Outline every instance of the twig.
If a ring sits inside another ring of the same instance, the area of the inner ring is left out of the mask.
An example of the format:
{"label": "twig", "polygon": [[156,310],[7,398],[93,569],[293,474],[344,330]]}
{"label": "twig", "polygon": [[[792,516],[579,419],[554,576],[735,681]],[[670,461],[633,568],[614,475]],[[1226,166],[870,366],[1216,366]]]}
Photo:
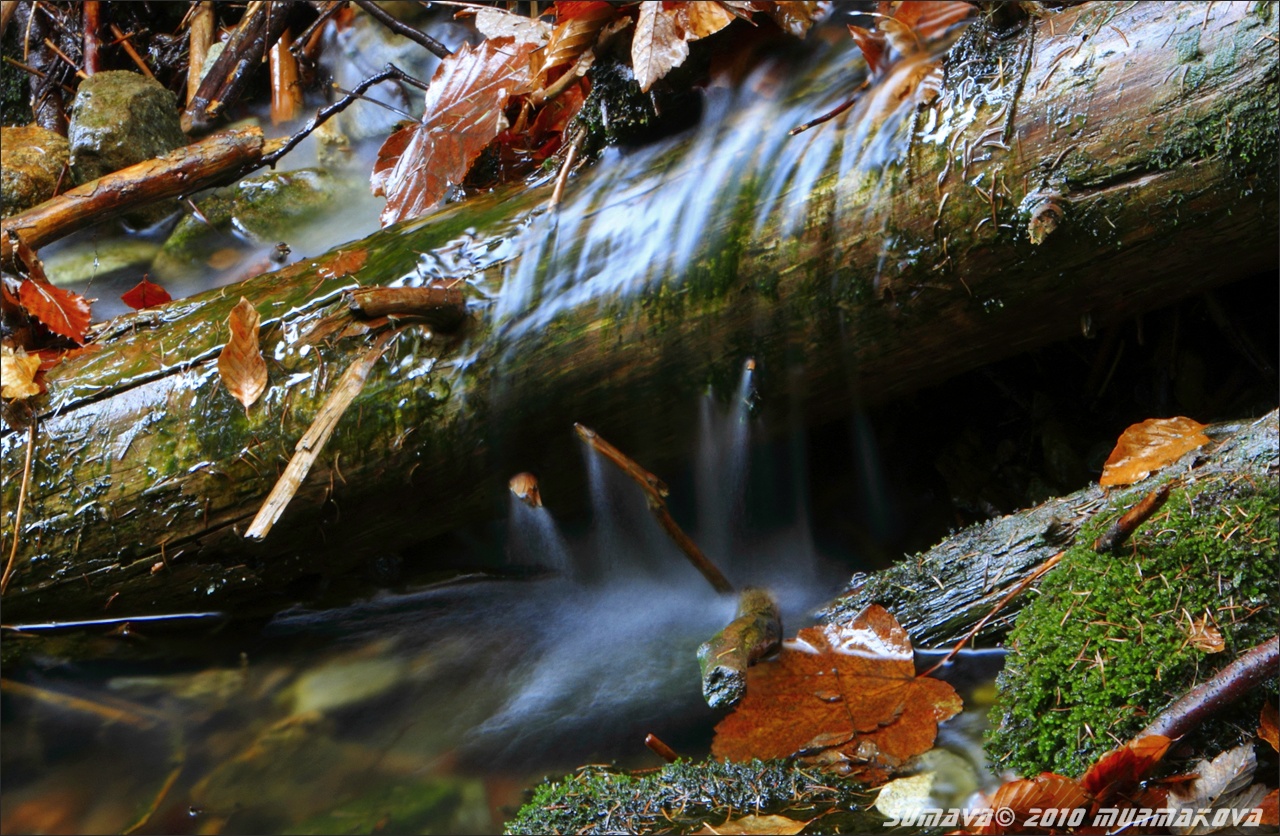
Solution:
{"label": "twig", "polygon": [[1066,552],[1061,551],[1046,560],[1001,599],[952,649],[949,653],[934,665],[918,676],[928,676],[946,664],[958,654],[981,630],[1007,603],[1023,591],[1032,583],[1059,563]]}
{"label": "twig", "polygon": [[646,735],[644,743],[649,749],[669,763],[673,763],[680,758],[675,751],[655,735],[650,733]]}
{"label": "twig", "polygon": [[89,76],[71,59],[48,38],[46,37],[43,42],[50,49],[71,68],[79,78],[84,79]]}
{"label": "twig", "polygon": [[325,7],[314,21],[300,33],[297,39],[289,49],[296,56],[306,48],[307,44],[314,34],[338,11],[346,4],[346,0],[332,0]]}
{"label": "twig", "polygon": [[1265,680],[1275,676],[1280,659],[1280,637],[1273,637],[1267,641],[1249,650],[1205,682],[1190,691],[1158,715],[1135,739],[1150,735],[1161,735],[1171,738],[1177,738],[1192,730],[1213,714],[1244,696]]}
{"label": "twig", "polygon": [[711,708],[729,708],[735,706],[746,693],[746,672],[748,667],[779,649],[782,635],[781,617],[775,598],[765,590],[757,588],[747,588],[741,593],[735,618],[727,626],[698,648],[697,655],[701,672],[703,697]]}
{"label": "twig", "polygon": [[177,762],[167,777],[146,811],[134,824],[122,831],[123,836],[129,836],[141,829],[150,821],[172,788],[176,783],[185,765],[185,756],[179,755]]}
{"label": "twig", "polygon": [[830,111],[788,131],[788,136],[794,136],[833,119],[847,110],[856,103],[861,95],[869,86],[869,81],[864,81],[854,92],[850,98]]}
{"label": "twig", "polygon": [[188,132],[205,128],[222,115],[227,108],[238,100],[253,72],[266,58],[268,50],[280,37],[287,25],[287,19],[295,0],[251,0],[239,25],[200,84],[181,116],[182,129]]}
{"label": "twig", "polygon": [[379,336],[371,347],[353,361],[326,399],[309,428],[295,446],[295,453],[244,535],[247,539],[260,540],[266,537],[300,487],[351,402],[361,392],[370,373],[395,332],[388,331]]}
{"label": "twig", "polygon": [[14,541],[3,574],[0,578],[0,596],[6,591],[12,576],[16,563],[16,557],[19,544],[21,540],[21,523],[33,460],[33,451],[36,441],[37,418],[33,412],[29,426],[28,440],[23,473],[15,514],[14,527]]}
{"label": "twig", "polygon": [[216,23],[214,6],[212,0],[201,0],[194,8],[188,28],[188,48],[189,60],[187,80],[187,102],[193,100],[197,93],[201,80],[201,74],[209,49],[213,42]]}
{"label": "twig", "polygon": [[164,717],[159,714],[138,706],[126,708],[107,704],[7,679],[0,679],[0,691],[37,700],[49,704],[72,710],[95,715],[107,721],[121,722],[140,728],[148,728]]}
{"label": "twig", "polygon": [[83,22],[83,44],[82,51],[85,74],[92,75],[101,70],[101,62],[99,49],[100,45],[99,33],[101,25],[101,0],[85,0],[82,6]]}
{"label": "twig", "polygon": [[1113,552],[1121,547],[1141,525],[1159,510],[1169,497],[1174,482],[1170,481],[1146,496],[1131,509],[1116,520],[1093,544],[1094,550],[1099,553]]}
{"label": "twig", "polygon": [[147,77],[154,79],[154,74],[130,42],[131,35],[124,34],[117,25],[111,24],[111,30],[118,40],[117,41],[126,53],[131,59]]}
{"label": "twig", "polygon": [[664,497],[669,494],[669,490],[663,481],[644,469],[592,430],[576,422],[574,427],[579,436],[598,452],[602,454],[638,484],[644,491],[651,511],[663,527],[698,570],[717,592],[733,593],[733,587],[718,568],[707,558],[670,515]]}
{"label": "twig", "polygon": [[290,31],[286,28],[278,40],[269,50],[269,66],[271,86],[271,107],[270,112],[273,125],[291,121],[297,117],[302,108],[302,98],[299,82],[297,59],[289,49],[291,42]]}
{"label": "twig", "polygon": [[281,147],[263,157],[262,165],[272,166],[318,127],[330,118],[360,99],[367,90],[376,84],[392,79],[425,89],[427,85],[407,74],[392,64],[387,64],[382,71],[365,79],[338,101],[318,110],[308,123],[288,138]]}
{"label": "twig", "polygon": [[427,49],[439,58],[443,59],[452,55],[451,51],[443,44],[425,33],[401,22],[382,9],[373,0],[352,0],[356,5],[393,32],[414,41]]}
{"label": "twig", "polygon": [[554,210],[560,203],[564,189],[578,151],[583,143],[586,133],[583,131],[576,134],[566,153],[564,161],[557,176],[553,193],[548,206],[548,210]]}

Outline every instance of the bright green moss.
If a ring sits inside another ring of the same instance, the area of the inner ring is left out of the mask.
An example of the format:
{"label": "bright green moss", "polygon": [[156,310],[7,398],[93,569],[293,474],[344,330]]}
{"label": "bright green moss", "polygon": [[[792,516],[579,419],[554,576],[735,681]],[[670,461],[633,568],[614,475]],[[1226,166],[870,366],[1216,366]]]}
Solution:
{"label": "bright green moss", "polygon": [[[1275,480],[1241,479],[1232,484],[1219,476],[1188,488],[1175,488],[1169,502],[1116,554],[1096,554],[1090,545],[1113,517],[1101,518],[1083,531],[1061,563],[1042,583],[1039,596],[1024,609],[1010,637],[1010,658],[1000,680],[987,752],[995,764],[1030,775],[1046,770],[1074,776],[1082,773],[1099,755],[1131,737],[1184,692],[1275,632],[1275,614],[1280,588],[1276,573],[1278,496]],[[1194,732],[1188,741],[1196,748],[1216,751],[1252,735],[1263,693],[1257,692],[1236,706],[1231,714]],[[1222,632],[1226,650],[1211,654],[1195,648],[1187,638],[1191,620],[1207,613]]]}
{"label": "bright green moss", "polygon": [[852,783],[816,771],[811,772],[777,761],[736,764],[710,760],[698,763],[682,761],[641,776],[598,766],[586,766],[558,781],[545,782],[534,789],[533,797],[504,828],[509,834],[574,833],[692,833],[709,823],[713,828],[729,819],[750,815],[784,814],[798,820],[809,820],[831,811],[840,811],[823,817],[823,832],[873,832],[881,829],[882,817],[868,809],[875,796]]}

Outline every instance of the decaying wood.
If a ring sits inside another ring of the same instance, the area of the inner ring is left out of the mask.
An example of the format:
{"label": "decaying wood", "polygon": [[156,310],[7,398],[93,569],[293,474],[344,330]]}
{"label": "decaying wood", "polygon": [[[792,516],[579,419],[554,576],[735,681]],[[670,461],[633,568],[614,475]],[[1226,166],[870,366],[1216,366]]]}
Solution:
{"label": "decaying wood", "polygon": [[361,288],[352,291],[347,304],[351,311],[367,319],[383,317],[413,317],[441,330],[455,330],[466,317],[466,299],[459,282],[451,282],[420,287],[383,288],[379,287]]}
{"label": "decaying wood", "polygon": [[699,648],[697,654],[700,667],[704,700],[713,708],[731,708],[739,703],[746,693],[746,671],[749,666],[779,649],[782,636],[781,616],[776,601],[768,591],[760,588],[746,588],[741,592],[735,618],[724,628]]}
{"label": "decaying wood", "polygon": [[[720,150],[716,134],[695,133],[652,158],[653,188],[616,190],[597,166],[570,180],[552,226],[544,213],[552,186],[494,191],[243,284],[123,318],[104,330],[101,350],[51,369],[48,394],[34,400],[48,439],[35,463],[17,568],[4,602],[6,620],[96,615],[146,612],[241,607],[285,583],[353,568],[366,558],[427,540],[461,523],[501,515],[509,474],[573,460],[573,421],[596,427],[628,450],[682,452],[707,382],[735,380],[746,355],[758,359],[760,408],[821,421],[848,414],[855,400],[882,401],[994,360],[1078,333],[1083,320],[1098,328],[1278,265],[1275,96],[1280,67],[1265,4],[1105,4],[1047,11],[1021,32],[997,39],[979,20],[947,58],[936,98],[923,94],[905,115],[887,88],[875,86],[844,116],[795,137],[766,146],[754,140],[776,126],[753,124],[752,142]],[[241,536],[315,417],[337,373],[368,348],[369,335],[342,333],[310,345],[296,339],[320,320],[345,310],[345,293],[372,285],[421,285],[462,279],[474,304],[456,334],[407,333],[390,346],[270,535],[259,543]],[[927,614],[896,614],[920,645],[954,642],[1024,573],[1063,547],[1048,543],[1103,497],[1097,491],[1067,500],[1011,529],[972,537],[978,557],[956,562],[954,571],[922,560],[917,578],[927,589],[932,572],[956,593],[928,599]],[[248,417],[219,386],[213,368],[228,310],[242,294],[261,311],[270,387]],[[695,222],[696,241],[645,241],[656,252],[688,252],[680,261],[643,260],[641,278],[629,292],[587,292],[619,269],[636,273],[627,226],[665,195],[663,211]],[[848,95],[827,74],[795,95],[822,88],[805,115],[821,113]],[[0,441],[4,473],[20,471],[26,436],[7,432]],[[12,533],[17,479],[4,480],[1,523]],[[916,131],[916,142],[889,142],[876,127]],[[578,272],[596,253],[614,256],[595,273]],[[565,236],[575,217],[591,246]],[[848,166],[868,146],[881,154]],[[341,255],[367,253],[355,268]],[[168,569],[150,573],[164,551]]]}
{"label": "decaying wood", "polygon": [[14,250],[7,234],[12,231],[35,250],[70,233],[131,209],[164,199],[192,193],[204,188],[232,181],[258,165],[267,146],[259,128],[246,128],[217,134],[154,159],[130,166],[74,188],[0,223],[0,262],[12,269],[14,265]]}
{"label": "decaying wood", "polygon": [[1184,735],[1227,706],[1242,698],[1263,682],[1274,677],[1280,669],[1280,637],[1275,637],[1251,649],[1203,683],[1196,687],[1159,714],[1149,726],[1137,735],[1135,739],[1148,735],[1160,735],[1175,739]]}
{"label": "decaying wood", "polygon": [[733,592],[733,587],[717,566],[710,560],[672,517],[665,501],[669,491],[665,483],[642,467],[592,430],[579,423],[573,426],[579,437],[635,481],[645,493],[648,508],[662,527],[694,566],[717,592],[728,593]]}

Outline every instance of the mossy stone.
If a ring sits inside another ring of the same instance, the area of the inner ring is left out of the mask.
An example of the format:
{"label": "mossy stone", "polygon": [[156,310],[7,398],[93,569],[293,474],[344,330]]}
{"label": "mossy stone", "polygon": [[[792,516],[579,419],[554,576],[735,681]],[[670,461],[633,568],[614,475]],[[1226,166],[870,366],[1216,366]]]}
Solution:
{"label": "mossy stone", "polygon": [[140,162],[154,158],[185,144],[186,139],[180,128],[176,96],[156,81],[137,73],[125,71],[107,71],[98,73],[82,81],[73,105],[68,135],[71,148],[71,163],[74,182],[80,184]]}
{"label": "mossy stone", "polygon": [[0,185],[0,215],[6,218],[40,203],[52,197],[69,159],[69,146],[66,139],[54,132],[35,125],[23,127],[0,127],[0,174],[2,178]]}

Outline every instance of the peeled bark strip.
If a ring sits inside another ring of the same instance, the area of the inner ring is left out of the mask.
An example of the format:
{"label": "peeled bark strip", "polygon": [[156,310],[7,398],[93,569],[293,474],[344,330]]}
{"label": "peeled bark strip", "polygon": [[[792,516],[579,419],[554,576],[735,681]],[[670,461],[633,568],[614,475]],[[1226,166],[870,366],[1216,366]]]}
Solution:
{"label": "peeled bark strip", "polygon": [[131,209],[234,180],[256,165],[264,154],[264,140],[260,128],[247,128],[217,134],[154,159],[130,166],[72,189],[26,211],[6,219],[0,225],[0,262],[7,266],[14,264],[14,249],[8,233],[13,230],[31,249],[37,249],[70,233]]}
{"label": "peeled bark strip", "polygon": [[776,601],[768,591],[756,587],[742,590],[735,619],[698,649],[704,699],[712,709],[731,708],[739,703],[746,693],[746,672],[748,667],[760,659],[779,649],[782,635],[781,617]]}
{"label": "peeled bark strip", "polygon": [[[248,281],[229,294],[213,292],[117,320],[99,352],[65,362],[49,373],[49,393],[36,401],[43,430],[14,578],[4,601],[6,621],[85,615],[119,614],[237,606],[297,580],[350,569],[367,557],[428,539],[466,521],[501,515],[509,474],[576,460],[572,422],[587,423],[628,451],[681,450],[708,382],[735,380],[746,356],[757,359],[762,407],[824,420],[849,412],[853,395],[882,401],[988,362],[1079,332],[1083,320],[1099,327],[1277,265],[1277,54],[1266,4],[1097,4],[1051,12],[1002,39],[975,24],[950,53],[936,99],[895,72],[840,118],[789,139],[786,131],[841,102],[858,83],[851,54],[771,76],[788,98],[773,106],[757,87],[711,101],[702,127],[686,139],[623,155],[572,180],[554,216],[542,214],[551,186],[481,196],[342,248],[368,252],[358,269],[334,253]],[[456,334],[407,334],[390,348],[268,538],[255,544],[241,536],[321,406],[333,377],[367,347],[368,335],[337,335],[308,347],[298,336],[345,307],[345,293],[363,285],[428,285],[441,279],[465,281],[472,312]],[[270,386],[248,417],[219,385],[214,368],[230,307],[242,294],[261,312]],[[25,439],[9,432],[2,440],[3,473],[20,473]],[[17,479],[4,479],[1,523],[12,533]],[[978,618],[998,599],[979,594]],[[990,578],[1014,572],[992,562]],[[163,551],[169,568],[151,574]]]}

